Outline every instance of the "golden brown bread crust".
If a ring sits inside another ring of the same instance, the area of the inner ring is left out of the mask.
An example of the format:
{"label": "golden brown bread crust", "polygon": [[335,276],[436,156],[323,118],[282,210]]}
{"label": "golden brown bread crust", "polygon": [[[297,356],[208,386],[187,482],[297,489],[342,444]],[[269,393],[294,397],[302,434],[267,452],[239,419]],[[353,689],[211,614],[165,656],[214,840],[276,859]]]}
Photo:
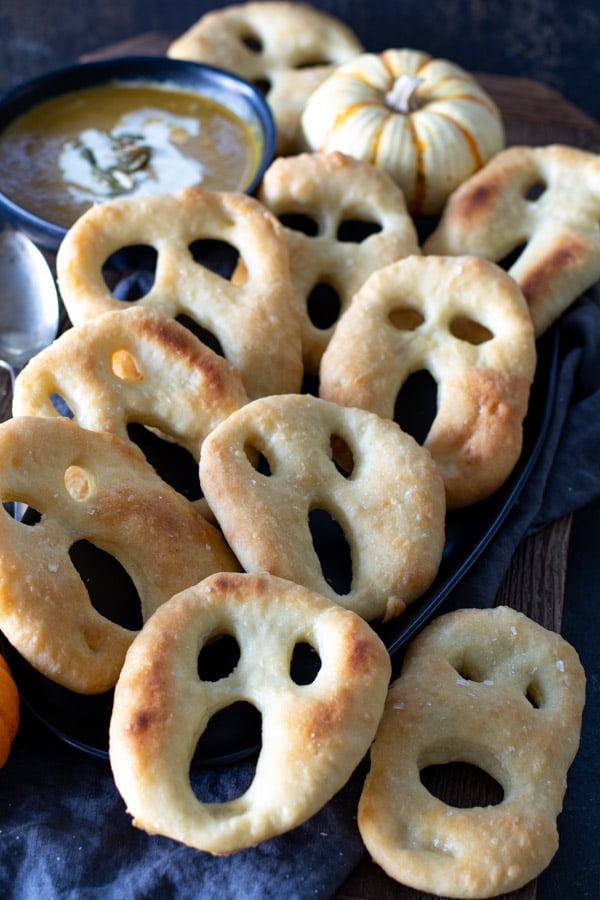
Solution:
{"label": "golden brown bread crust", "polygon": [[[297,585],[263,574],[217,574],[175,596],[148,621],[129,650],[116,690],[110,729],[110,759],[115,781],[137,826],[151,833],[159,833],[212,854],[227,854],[256,844],[299,825],[326,803],[344,784],[369,748],[381,714],[390,676],[390,660],[382,642],[360,617]],[[262,715],[262,744],[252,785],[240,796],[222,803],[200,803],[190,786],[189,769],[198,741],[212,715],[238,701],[250,702]],[[205,643],[225,635],[234,637],[240,649],[240,660],[231,673],[214,682],[198,678],[197,658]],[[317,651],[321,665],[314,682],[299,685],[289,676],[292,656],[296,644],[308,643]]]}
{"label": "golden brown bread crust", "polygon": [[320,396],[336,403],[364,408],[388,418],[394,418],[396,397],[410,374],[426,369],[437,383],[437,411],[424,444],[438,465],[444,479],[449,509],[467,505],[486,498],[505,481],[520,456],[522,444],[522,428],[535,369],[536,353],[533,328],[523,295],[513,279],[492,263],[472,257],[412,256],[376,271],[365,283],[340,321],[322,359],[320,373]]}
{"label": "golden brown bread crust", "polygon": [[218,570],[239,570],[239,565],[217,529],[206,522],[187,500],[166,485],[145,462],[137,451],[112,434],[101,434],[84,429],[67,419],[21,417],[0,425],[0,492],[4,502],[21,501],[43,514],[40,522],[33,527],[14,520],[4,509],[0,509],[0,626],[7,638],[34,668],[63,686],[82,693],[99,693],[115,684],[126,650],[136,634],[107,619],[93,608],[86,587],[68,555],[74,543],[85,540],[110,554],[123,566],[137,588],[144,620],[175,592]]}
{"label": "golden brown bread crust", "polygon": [[[381,168],[336,152],[307,154],[276,159],[265,173],[258,195],[261,202],[277,216],[299,215],[307,217],[318,225],[318,234],[311,236],[291,227],[284,227],[301,326],[305,368],[312,373],[318,373],[321,356],[334,331],[337,320],[327,327],[315,325],[307,306],[314,287],[324,284],[334,289],[339,301],[338,319],[350,304],[354,295],[373,271],[400,258],[420,252],[415,227],[407,211],[402,191]],[[377,230],[359,242],[340,238],[340,226],[352,221],[375,226]]]}
{"label": "golden brown bread crust", "polygon": [[544,147],[512,147],[496,155],[486,166],[457,189],[449,199],[438,226],[422,247],[426,254],[456,255],[471,254],[499,263],[524,244],[523,250],[508,270],[523,290],[539,337],[583,292],[600,278],[600,235],[597,224],[600,217],[600,155],[567,146],[553,145]]}
{"label": "golden brown bread crust", "polygon": [[[308,395],[282,395],[251,402],[230,416],[208,436],[201,450],[200,476],[206,498],[229,543],[246,571],[266,571],[309,587],[370,620],[397,616],[432,583],[438,570],[445,539],[445,504],[443,483],[431,456],[394,423],[363,410],[346,408]],[[313,542],[308,515],[317,508],[327,511],[342,527],[352,558],[352,582],[346,594],[338,591],[326,580]],[[258,453],[268,460],[270,474],[263,474],[256,469]],[[348,467],[345,472],[338,469],[339,462]]]}
{"label": "golden brown bread crust", "polygon": [[202,441],[215,426],[248,400],[239,372],[233,365],[203,344],[184,326],[151,308],[138,307],[105,313],[66,331],[47,348],[35,356],[16,378],[12,415],[59,416],[53,397],[58,394],[69,408],[76,423],[91,430],[111,432],[129,442],[127,427],[132,421],[155,428],[187,449],[198,463]]}
{"label": "golden brown bread crust", "polygon": [[[585,696],[585,674],[575,651],[564,639],[505,606],[494,609],[457,611],[438,618],[409,646],[400,677],[391,686],[377,737],[371,750],[371,766],[359,804],[358,825],[369,852],[391,877],[416,889],[447,897],[484,898],[514,891],[538,875],[549,864],[558,846],[556,819],[562,807],[568,769],[577,751]],[[501,784],[505,794],[500,804],[467,808],[453,808],[431,794],[421,782],[420,772],[431,765],[441,765],[461,761],[481,768]]]}
{"label": "golden brown bread crust", "polygon": [[[251,397],[300,389],[303,371],[300,330],[289,269],[287,249],[279,223],[259,201],[244,194],[211,192],[197,186],[171,194],[117,199],[91,208],[68,231],[57,253],[57,273],[61,294],[71,321],[77,325],[104,312],[122,309],[126,304],[113,296],[103,276],[103,264],[118,250],[131,245],[149,245],[157,251],[156,276],[150,291],[127,306],[149,306],[172,318],[184,315],[213,334],[220,343],[225,357],[240,370],[246,390]],[[203,239],[227,243],[240,254],[239,272],[229,279],[195,261],[189,247]]]}
{"label": "golden brown bread crust", "polygon": [[202,62],[230,70],[251,82],[266,86],[266,98],[274,117],[277,133],[277,150],[278,154],[294,152],[297,146],[299,122],[306,100],[337,64],[352,58],[362,51],[362,45],[349,27],[335,17],[306,3],[276,2],[249,2],[207,12],[168,48],[168,56]]}

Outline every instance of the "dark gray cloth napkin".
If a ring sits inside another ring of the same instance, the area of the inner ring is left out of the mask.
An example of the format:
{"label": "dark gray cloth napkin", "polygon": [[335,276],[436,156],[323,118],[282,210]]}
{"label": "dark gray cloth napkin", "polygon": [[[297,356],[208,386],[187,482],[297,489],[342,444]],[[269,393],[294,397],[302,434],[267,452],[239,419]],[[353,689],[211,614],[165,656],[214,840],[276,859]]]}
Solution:
{"label": "dark gray cloth napkin", "polygon": [[521,540],[559,518],[580,509],[600,496],[600,284],[582,297],[561,320],[559,331],[560,350],[556,396],[551,419],[543,448],[535,467],[510,515],[486,551],[455,590],[446,608],[466,606],[492,606],[497,590],[514,552]]}
{"label": "dark gray cloth napkin", "polygon": [[[49,733],[24,710],[22,726],[7,763],[0,771],[0,893],[5,899],[100,898],[107,900],[214,898],[220,900],[231,898],[329,898],[362,857],[364,852],[356,824],[356,808],[367,764],[364,760],[344,789],[313,818],[296,830],[230,857],[215,858],[159,836],[152,837],[132,827],[113,782],[108,763],[70,747]],[[454,606],[490,606],[516,546],[524,536],[600,496],[600,291],[592,290],[561,321],[561,353],[557,397],[546,443],[523,493],[501,529],[441,611]],[[247,783],[255,764],[251,760],[226,767],[193,771],[193,784],[203,798],[222,799],[238,794]]]}

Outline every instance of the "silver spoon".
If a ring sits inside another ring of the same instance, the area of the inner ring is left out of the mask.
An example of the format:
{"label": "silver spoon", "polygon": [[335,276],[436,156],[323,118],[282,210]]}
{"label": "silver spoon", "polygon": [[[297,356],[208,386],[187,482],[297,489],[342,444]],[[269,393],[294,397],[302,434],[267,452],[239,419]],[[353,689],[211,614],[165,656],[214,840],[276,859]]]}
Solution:
{"label": "silver spoon", "polygon": [[[57,288],[49,266],[40,250],[24,234],[5,227],[0,232],[0,366],[9,373],[11,384],[11,402],[14,395],[15,377],[33,356],[54,340],[59,327],[60,311]],[[25,504],[15,501],[12,505],[12,514],[18,520],[22,519],[26,509]]]}
{"label": "silver spoon", "polygon": [[24,234],[5,227],[0,233],[0,366],[9,372],[13,390],[15,377],[31,358],[54,340],[59,326],[60,312],[57,289],[51,270],[42,253]]}

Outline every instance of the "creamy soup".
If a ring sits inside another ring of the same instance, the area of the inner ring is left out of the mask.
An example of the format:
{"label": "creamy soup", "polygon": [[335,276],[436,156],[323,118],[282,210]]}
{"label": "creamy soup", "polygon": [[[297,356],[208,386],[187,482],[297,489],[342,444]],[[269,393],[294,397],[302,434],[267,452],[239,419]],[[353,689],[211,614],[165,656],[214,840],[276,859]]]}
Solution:
{"label": "creamy soup", "polygon": [[48,100],[20,116],[0,134],[0,188],[11,199],[32,212],[66,228],[92,204],[118,196],[170,192],[196,183],[213,190],[244,190],[252,179],[258,164],[259,148],[251,127],[218,102],[182,89],[138,83],[118,82],[109,85],[79,90]]}

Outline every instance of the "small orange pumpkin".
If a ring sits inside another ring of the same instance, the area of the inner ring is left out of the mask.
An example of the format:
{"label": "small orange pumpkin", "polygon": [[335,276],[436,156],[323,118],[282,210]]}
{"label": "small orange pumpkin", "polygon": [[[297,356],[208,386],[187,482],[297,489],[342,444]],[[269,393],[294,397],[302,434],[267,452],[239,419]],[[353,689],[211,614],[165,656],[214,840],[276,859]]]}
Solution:
{"label": "small orange pumpkin", "polygon": [[0,655],[0,767],[4,765],[9,756],[10,750],[18,729],[19,721],[19,694],[4,657]]}

